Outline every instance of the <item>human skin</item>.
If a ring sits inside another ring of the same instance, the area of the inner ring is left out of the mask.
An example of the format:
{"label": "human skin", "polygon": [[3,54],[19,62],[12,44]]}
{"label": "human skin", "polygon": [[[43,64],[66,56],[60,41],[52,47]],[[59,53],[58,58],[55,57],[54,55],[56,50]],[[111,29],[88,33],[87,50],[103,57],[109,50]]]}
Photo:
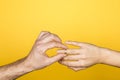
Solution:
{"label": "human skin", "polygon": [[0,67],[0,80],[13,80],[25,74],[35,70],[41,69],[47,67],[47,66],[52,64],[52,63],[56,62],[66,56],[65,54],[61,53],[56,55],[52,57],[48,57],[46,54],[46,51],[52,48],[58,48],[67,49],[67,47],[63,45],[60,38],[56,35],[49,32],[41,32],[41,33],[38,37],[29,54],[25,57],[24,58],[17,61],[13,63],[6,65]]}
{"label": "human skin", "polygon": [[72,45],[80,47],[79,49],[72,49],[62,50],[58,50],[58,53],[65,53],[68,55],[66,56],[61,60],[58,62],[74,70],[75,71],[77,71],[85,69],[96,64],[105,64],[114,66],[119,67],[120,67],[120,52],[115,51],[110,49],[99,47],[95,45],[87,43],[79,42],[72,41],[69,41],[65,43],[71,45]]}

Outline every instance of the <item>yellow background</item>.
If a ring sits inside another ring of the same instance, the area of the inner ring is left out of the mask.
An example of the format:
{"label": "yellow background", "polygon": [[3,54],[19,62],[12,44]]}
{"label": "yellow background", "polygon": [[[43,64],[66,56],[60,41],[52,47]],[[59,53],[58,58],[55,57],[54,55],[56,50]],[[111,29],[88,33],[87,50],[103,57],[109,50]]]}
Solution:
{"label": "yellow background", "polygon": [[[43,30],[52,32],[60,36],[63,41],[63,42],[67,40],[71,40],[83,42],[87,42],[95,44],[99,46],[110,48],[116,50],[120,50],[120,0],[0,0],[0,65],[6,64],[12,62],[25,56],[28,54],[33,44],[39,33]],[[54,64],[42,70],[35,71],[24,76],[16,80],[119,80],[120,78],[120,69],[115,67],[104,65],[96,65],[83,71],[75,72],[57,63]],[[50,52],[53,54],[53,51]]]}

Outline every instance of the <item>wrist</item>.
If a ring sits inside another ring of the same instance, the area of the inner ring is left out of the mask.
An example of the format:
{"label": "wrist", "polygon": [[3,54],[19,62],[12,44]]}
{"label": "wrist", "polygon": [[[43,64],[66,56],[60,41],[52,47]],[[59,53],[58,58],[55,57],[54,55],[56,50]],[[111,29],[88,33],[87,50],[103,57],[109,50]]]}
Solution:
{"label": "wrist", "polygon": [[24,70],[26,70],[26,72],[30,72],[34,70],[35,70],[32,64],[32,60],[31,62],[29,58],[25,58],[25,60],[23,61],[21,65],[22,65]]}
{"label": "wrist", "polygon": [[18,64],[19,65],[16,65],[18,70],[20,71],[17,71],[22,73],[20,74],[25,74],[31,72],[32,71],[32,67],[31,69],[30,67],[26,61],[26,58],[22,59]]}
{"label": "wrist", "polygon": [[1,74],[0,80],[9,80],[7,79],[11,80],[15,79],[27,73],[32,71],[29,67],[28,69],[28,65],[27,67],[25,60],[26,61],[24,57],[23,59],[21,59],[15,62],[1,67],[0,70],[0,76]]}
{"label": "wrist", "polygon": [[111,51],[105,48],[101,48],[100,51],[101,57],[100,58],[100,62],[98,63],[105,64],[106,64],[109,58],[110,58],[111,52]]}

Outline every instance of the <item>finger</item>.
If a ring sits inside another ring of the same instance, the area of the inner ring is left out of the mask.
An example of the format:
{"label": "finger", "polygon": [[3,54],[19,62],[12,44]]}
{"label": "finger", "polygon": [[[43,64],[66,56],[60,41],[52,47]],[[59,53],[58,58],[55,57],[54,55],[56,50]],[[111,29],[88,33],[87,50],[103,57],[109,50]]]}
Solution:
{"label": "finger", "polygon": [[55,38],[55,41],[62,42],[62,41],[59,37],[59,36],[55,34],[51,34],[54,36],[52,36],[54,41]]}
{"label": "finger", "polygon": [[72,67],[68,67],[71,69],[75,71],[84,70],[86,68],[77,67],[79,68]]}
{"label": "finger", "polygon": [[54,42],[50,42],[45,45],[46,46],[45,51],[49,49],[56,48],[68,49],[67,48],[67,47],[61,43],[53,41]]}
{"label": "finger", "polygon": [[67,41],[66,44],[77,46],[80,46],[82,49],[82,47],[86,47],[88,45],[86,43],[78,42],[71,41]]}
{"label": "finger", "polygon": [[68,49],[66,50],[59,50],[56,52],[61,53],[66,53],[72,55],[74,55],[77,54],[75,55],[79,54],[80,54],[80,53],[79,49]]}
{"label": "finger", "polygon": [[38,37],[38,39],[47,34],[50,34],[50,32],[44,31],[42,31]]}
{"label": "finger", "polygon": [[83,60],[87,60],[87,59],[86,55],[82,54],[80,55],[69,55],[63,58],[63,60],[67,60],[74,61],[78,61],[79,59],[79,61]]}
{"label": "finger", "polygon": [[42,32],[41,34],[36,41],[37,44],[45,43],[48,42],[44,39],[49,36],[50,36],[51,33],[47,32]]}
{"label": "finger", "polygon": [[57,55],[50,58],[49,63],[51,64],[58,61],[67,55],[65,54],[57,54]]}
{"label": "finger", "polygon": [[60,38],[56,35],[54,34],[49,34],[51,35],[47,35],[43,36],[41,42],[43,43],[52,42],[50,41],[62,42]]}
{"label": "finger", "polygon": [[67,60],[74,61],[79,60],[81,58],[77,55],[69,55],[65,57],[64,56],[63,60]]}
{"label": "finger", "polygon": [[72,41],[68,41],[64,43],[71,45],[79,46],[79,42]]}
{"label": "finger", "polygon": [[72,62],[74,61],[59,61],[59,63],[64,65],[67,66],[75,67],[79,67],[79,62],[77,61]]}

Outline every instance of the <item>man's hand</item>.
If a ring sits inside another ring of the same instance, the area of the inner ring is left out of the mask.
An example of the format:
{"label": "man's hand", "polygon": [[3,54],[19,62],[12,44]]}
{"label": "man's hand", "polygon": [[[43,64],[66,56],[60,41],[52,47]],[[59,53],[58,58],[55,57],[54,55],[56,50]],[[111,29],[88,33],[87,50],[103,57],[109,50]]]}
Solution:
{"label": "man's hand", "polygon": [[49,33],[50,32],[41,32],[41,33],[35,43],[33,47],[28,56],[13,63],[6,65],[0,67],[0,80],[12,80],[17,78],[21,76],[34,70],[41,69],[61,59],[65,56],[67,55],[64,54],[57,54],[57,55],[52,57],[48,57],[46,54],[46,51],[52,48],[59,48],[66,49],[67,47],[63,45],[60,39],[57,35]]}
{"label": "man's hand", "polygon": [[61,59],[65,56],[66,56],[66,55],[62,53],[63,54],[57,54],[57,55],[52,57],[48,57],[46,54],[46,51],[52,48],[58,48],[67,49],[67,47],[62,44],[61,40],[57,35],[53,34],[52,34],[49,32],[42,32],[39,36],[34,45],[30,53],[26,59],[25,61],[28,66],[34,70],[43,68]]}
{"label": "man's hand", "polygon": [[88,67],[89,67],[98,63],[104,63],[106,59],[109,55],[109,54],[104,52],[106,52],[106,49],[99,47],[96,46],[91,44],[76,42],[66,42],[66,44],[68,44],[78,46],[81,48],[79,49],[71,49],[63,50],[59,50],[58,53],[65,53],[69,56],[64,57],[63,59],[59,61],[60,63],[67,66],[72,69],[76,71],[80,70],[85,69]]}

